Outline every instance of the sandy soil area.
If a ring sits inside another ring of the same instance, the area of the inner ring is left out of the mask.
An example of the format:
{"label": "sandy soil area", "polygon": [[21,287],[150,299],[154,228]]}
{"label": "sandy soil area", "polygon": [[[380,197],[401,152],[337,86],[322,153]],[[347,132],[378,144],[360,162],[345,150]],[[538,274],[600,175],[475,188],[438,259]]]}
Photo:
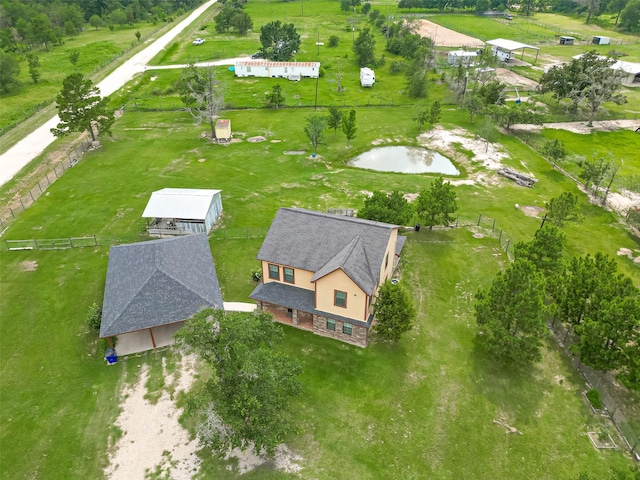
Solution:
{"label": "sandy soil area", "polygon": [[504,83],[514,86],[519,87],[524,87],[528,89],[534,89],[538,86],[538,82],[535,81],[520,75],[514,72],[504,68],[496,68],[496,74],[499,80]]}
{"label": "sandy soil area", "polygon": [[510,126],[512,130],[518,130],[539,131],[544,128],[555,129],[563,129],[574,133],[587,135],[595,131],[614,131],[624,129],[634,130],[640,127],[640,120],[608,120],[606,121],[593,121],[593,127],[587,127],[587,121],[576,122],[546,123],[540,126],[525,124],[519,124]]}
{"label": "sandy soil area", "polygon": [[417,22],[419,26],[417,33],[424,37],[429,37],[433,39],[436,46],[455,47],[465,47],[474,48],[484,46],[484,42],[476,38],[459,33],[455,31],[439,25],[427,20],[418,20]]}
{"label": "sandy soil area", "polygon": [[[177,422],[183,410],[175,408],[174,398],[165,390],[154,405],[144,398],[147,392],[146,385],[149,373],[149,366],[145,364],[141,369],[137,382],[127,387],[123,392],[122,411],[116,423],[123,433],[113,448],[109,460],[109,464],[105,472],[105,478],[112,480],[120,480],[142,479],[150,472],[162,472],[169,478],[176,480],[189,480],[199,470],[200,460],[196,455],[197,449],[197,440],[190,440],[188,432]],[[195,371],[195,356],[183,356],[176,376],[164,372],[165,384],[168,388],[175,387],[175,393],[188,390],[193,382]],[[163,358],[163,371],[165,363]]]}

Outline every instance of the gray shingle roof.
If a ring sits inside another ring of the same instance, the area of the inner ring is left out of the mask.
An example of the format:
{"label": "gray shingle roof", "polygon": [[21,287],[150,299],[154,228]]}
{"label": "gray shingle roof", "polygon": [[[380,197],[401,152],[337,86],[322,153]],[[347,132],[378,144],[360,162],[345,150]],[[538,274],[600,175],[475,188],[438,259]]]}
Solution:
{"label": "gray shingle roof", "polygon": [[335,319],[356,325],[370,327],[374,317],[373,314],[369,316],[366,322],[353,319],[318,310],[315,307],[315,296],[314,291],[298,288],[297,287],[276,282],[270,282],[265,284],[259,284],[250,295],[252,299],[266,302],[318,315]]}
{"label": "gray shingle roof", "polygon": [[105,337],[177,322],[188,318],[204,307],[223,308],[223,302],[206,233],[112,247],[110,251],[104,298],[100,337]]}
{"label": "gray shingle roof", "polygon": [[378,282],[380,269],[392,230],[399,227],[395,225],[295,208],[280,208],[277,213],[259,252],[258,259],[315,272],[314,280],[340,268],[366,293],[370,295]]}

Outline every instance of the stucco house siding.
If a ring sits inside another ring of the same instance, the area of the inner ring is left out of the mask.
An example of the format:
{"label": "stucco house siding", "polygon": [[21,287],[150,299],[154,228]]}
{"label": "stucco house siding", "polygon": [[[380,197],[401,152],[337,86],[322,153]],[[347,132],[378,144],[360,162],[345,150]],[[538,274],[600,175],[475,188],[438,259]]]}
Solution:
{"label": "stucco house siding", "polygon": [[[366,321],[367,295],[341,270],[337,270],[316,281],[316,309],[325,312],[362,321]],[[335,291],[346,292],[346,307],[335,306]]]}

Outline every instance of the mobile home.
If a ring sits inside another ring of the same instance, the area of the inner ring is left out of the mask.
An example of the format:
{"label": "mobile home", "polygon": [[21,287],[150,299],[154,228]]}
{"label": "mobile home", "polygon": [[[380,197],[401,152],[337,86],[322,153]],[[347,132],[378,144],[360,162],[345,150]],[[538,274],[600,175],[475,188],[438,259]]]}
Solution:
{"label": "mobile home", "polygon": [[320,62],[277,62],[262,60],[256,60],[254,61],[237,61],[235,64],[235,75],[239,77],[248,77],[285,78],[290,80],[297,81],[304,77],[313,78],[319,78]]}

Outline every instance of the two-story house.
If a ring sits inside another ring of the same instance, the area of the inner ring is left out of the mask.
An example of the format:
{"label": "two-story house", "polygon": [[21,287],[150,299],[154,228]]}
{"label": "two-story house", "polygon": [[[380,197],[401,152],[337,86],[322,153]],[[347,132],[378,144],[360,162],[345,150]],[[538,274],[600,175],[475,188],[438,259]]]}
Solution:
{"label": "two-story house", "polygon": [[312,331],[317,334],[331,337],[360,346],[367,346],[374,316],[372,307],[380,284],[391,277],[406,237],[397,235],[400,226],[296,208],[281,208],[277,213],[257,257],[262,266],[262,281],[250,295],[262,310],[273,314],[276,321]]}

